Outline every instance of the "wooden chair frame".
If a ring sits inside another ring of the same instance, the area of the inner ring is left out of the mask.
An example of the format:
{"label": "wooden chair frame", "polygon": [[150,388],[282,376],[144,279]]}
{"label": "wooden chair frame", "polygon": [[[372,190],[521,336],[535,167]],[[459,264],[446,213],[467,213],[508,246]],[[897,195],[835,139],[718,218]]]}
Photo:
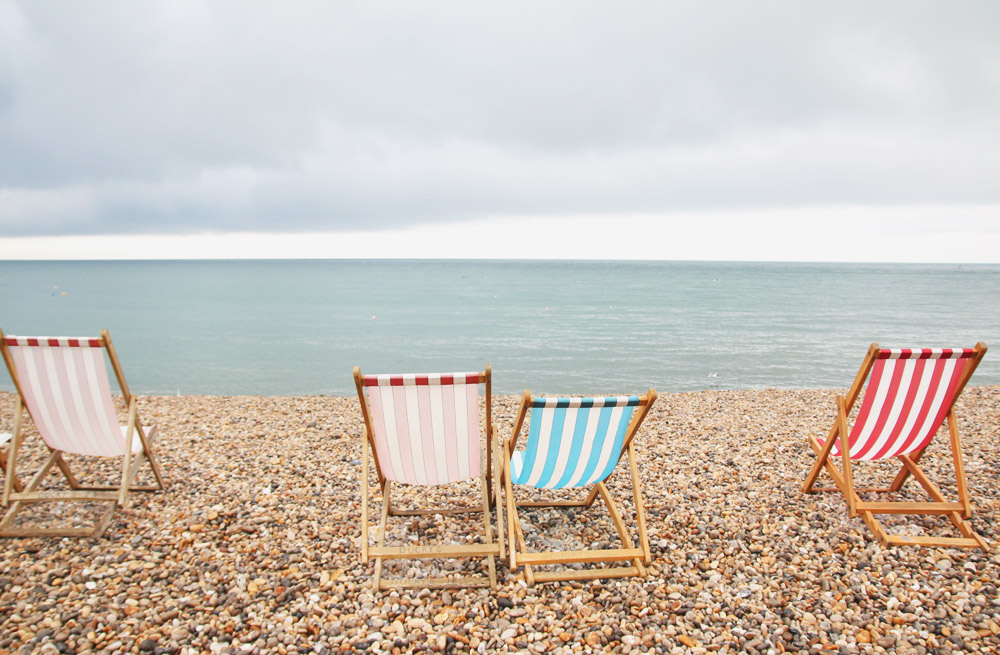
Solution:
{"label": "wooden chair frame", "polygon": [[[813,436],[809,436],[809,443],[817,457],[802,487],[804,493],[835,491],[842,492],[847,503],[849,518],[860,516],[883,546],[913,545],[989,549],[986,541],[972,529],[966,519],[971,518],[972,510],[962,457],[961,440],[958,433],[955,405],[971,376],[986,352],[987,346],[981,342],[976,344],[973,356],[966,365],[946,414],[959,500],[950,503],[918,464],[927,447],[911,454],[897,456],[902,466],[888,488],[856,488],[853,481],[852,462],[850,455],[848,417],[875,362],[880,349],[877,343],[872,344],[846,397],[837,395],[837,417],[823,445]],[[887,533],[876,517],[877,514],[946,515],[963,537],[920,537]],[[931,502],[867,502],[862,500],[858,493],[897,493],[911,475],[931,498]],[[836,487],[815,487],[818,477],[824,468],[834,481]],[[840,443],[841,457],[840,471],[831,460],[831,453],[835,443]]]}
{"label": "wooden chair frame", "polygon": [[[360,367],[354,367],[353,373],[365,423],[365,436],[362,440],[361,474],[362,490],[361,536],[361,553],[363,563],[375,559],[373,583],[374,590],[418,588],[469,588],[482,587],[497,588],[495,557],[505,558],[503,537],[498,527],[503,518],[498,515],[497,541],[493,542],[490,515],[491,498],[499,495],[499,475],[492,469],[499,466],[499,459],[492,451],[498,447],[496,427],[492,425],[491,390],[491,366],[487,363],[483,376],[485,387],[485,410],[487,434],[486,463],[479,476],[482,497],[480,507],[461,506],[440,508],[401,509],[394,507],[391,499],[392,483],[382,472],[374,440],[374,433]],[[425,545],[385,546],[388,517],[468,514],[482,511],[484,544],[460,545]],[[409,579],[388,579],[382,577],[383,561],[390,560],[445,558],[471,558],[482,557],[487,559],[488,577],[474,576]],[[374,463],[378,488],[382,498],[377,534],[377,546],[369,545],[369,461]]]}
{"label": "wooden chair frame", "polygon": [[[16,475],[17,456],[23,441],[22,426],[25,415],[30,416],[16,368],[2,331],[0,331],[0,350],[18,393],[18,397],[3,492],[3,505],[8,508],[0,523],[0,537],[39,537],[58,536],[99,538],[110,524],[116,509],[120,506],[128,507],[128,491],[154,491],[165,489],[165,480],[153,450],[156,439],[156,427],[151,428],[147,433],[140,420],[137,409],[137,397],[131,394],[108,331],[102,330],[100,341],[110,361],[128,410],[125,452],[122,458],[121,477],[118,485],[86,486],[80,483],[63,456],[64,451],[46,445],[50,455],[26,484],[22,485]],[[27,504],[45,502],[105,502],[111,505],[89,528],[58,527],[12,527],[17,516]],[[57,467],[69,485],[69,490],[38,491],[39,487],[53,466]],[[149,462],[156,484],[137,486],[132,484],[144,461]],[[142,442],[142,450],[134,454],[132,450],[135,437]]]}
{"label": "wooden chair frame", "polygon": [[[526,583],[604,579],[626,577],[646,577],[646,568],[652,561],[644,512],[644,507],[633,439],[657,397],[655,389],[639,397],[639,406],[632,416],[616,464],[623,456],[627,458],[631,480],[639,544],[634,544],[621,513],[613,500],[604,480],[595,483],[584,499],[573,501],[546,500],[517,502],[514,495],[510,464],[528,409],[535,399],[527,389],[524,394],[511,436],[503,445],[503,466],[501,474],[507,509],[507,520],[509,567],[512,572],[524,565]],[[590,508],[599,495],[604,502],[623,546],[619,548],[594,550],[529,552],[521,526],[518,507],[559,507]],[[535,571],[534,566],[561,564],[620,562],[632,562],[627,566],[549,571]]]}

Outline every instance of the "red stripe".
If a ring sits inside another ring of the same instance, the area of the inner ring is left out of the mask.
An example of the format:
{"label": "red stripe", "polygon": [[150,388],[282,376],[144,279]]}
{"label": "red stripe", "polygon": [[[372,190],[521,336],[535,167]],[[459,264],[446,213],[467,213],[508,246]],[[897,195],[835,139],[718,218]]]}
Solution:
{"label": "red stripe", "polygon": [[877,389],[884,371],[885,365],[885,360],[878,359],[874,364],[870,375],[869,382],[859,414],[852,429],[848,441],[852,451],[857,437],[860,433],[862,428],[868,420],[874,401],[874,390]]}
{"label": "red stripe", "polygon": [[916,451],[923,450],[938,431],[954,401],[954,396],[961,376],[965,368],[970,362],[967,360],[964,365],[960,362],[955,366],[944,398],[938,414],[935,418],[930,431],[925,435],[923,440],[911,450]]}
{"label": "red stripe", "polygon": [[920,408],[914,425],[897,452],[906,452],[912,443],[918,436],[933,403],[935,393],[941,382],[943,371],[944,361],[939,361],[934,364],[932,375],[928,388],[928,392]]}
{"label": "red stripe", "polygon": [[32,346],[39,346],[39,340],[36,338],[28,338],[27,341],[27,345]]}
{"label": "red stripe", "polygon": [[858,453],[852,453],[852,458],[859,459],[865,457],[874,446],[878,436],[882,434],[891,412],[894,400],[899,392],[899,387],[903,372],[903,366],[897,365],[893,369],[885,399],[875,426],[865,446]]}
{"label": "red stripe", "polygon": [[905,399],[902,407],[892,431],[882,447],[874,457],[876,459],[881,459],[885,457],[887,452],[894,448],[905,425],[907,419],[913,409],[915,399],[927,360],[919,358],[915,361],[913,374],[910,379]]}
{"label": "red stripe", "polygon": [[[410,384],[418,386],[432,386],[431,375],[417,375]],[[440,375],[440,381],[432,384],[449,385],[462,384],[462,380],[456,380],[455,375]],[[379,375],[367,375],[363,377],[363,387],[379,386]],[[464,383],[471,384],[478,384],[484,381],[482,376],[478,373],[464,374],[465,378]],[[406,383],[403,376],[399,375],[389,375],[389,386],[405,386]]]}

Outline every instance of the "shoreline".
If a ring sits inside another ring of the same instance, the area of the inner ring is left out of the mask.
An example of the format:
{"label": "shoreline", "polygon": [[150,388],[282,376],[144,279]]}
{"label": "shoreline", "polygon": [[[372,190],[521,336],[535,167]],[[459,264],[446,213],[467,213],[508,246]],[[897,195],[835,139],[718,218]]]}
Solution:
{"label": "shoreline", "polygon": [[[836,389],[705,391],[661,394],[635,441],[654,562],[646,578],[527,586],[498,563],[499,589],[372,593],[372,564],[361,564],[358,546],[360,441],[363,425],[356,396],[140,396],[140,416],[160,431],[158,451],[168,482],[167,491],[133,495],[101,539],[3,539],[0,548],[0,653],[55,651],[57,642],[70,651],[203,653],[328,652],[366,648],[373,652],[745,652],[854,653],[991,652],[1000,648],[1000,488],[1000,386],[969,386],[957,406],[967,478],[975,510],[970,524],[992,545],[989,553],[935,548],[882,548],[860,519],[850,519],[839,494],[801,494],[800,486],[814,458],[805,436],[824,434],[833,420]],[[574,513],[534,509],[524,516],[528,541],[601,539],[614,533],[597,508]],[[450,517],[444,521],[390,520],[390,539],[405,541],[413,531],[425,539],[462,538],[464,524]],[[949,449],[939,435],[921,464],[949,498],[956,496]],[[886,523],[930,534],[954,534],[945,518],[886,517]],[[520,396],[493,396],[500,437],[508,436]],[[450,563],[428,560],[395,565],[394,575],[430,575]],[[624,476],[614,475],[608,486],[627,517],[633,511]],[[0,391],[0,432],[11,428],[14,395]],[[432,505],[465,490],[425,488],[419,498]],[[893,475],[892,465],[864,466],[863,475]],[[40,455],[39,439],[27,436],[27,451]],[[465,568],[478,575],[478,560]]]}

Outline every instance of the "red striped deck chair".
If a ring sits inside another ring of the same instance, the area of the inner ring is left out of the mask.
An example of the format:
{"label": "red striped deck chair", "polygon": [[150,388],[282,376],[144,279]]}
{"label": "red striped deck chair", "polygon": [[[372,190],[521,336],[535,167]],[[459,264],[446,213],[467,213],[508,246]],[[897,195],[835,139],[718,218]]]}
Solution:
{"label": "red striped deck chair", "polygon": [[[491,469],[499,462],[492,452],[497,446],[496,430],[492,423],[491,392],[491,367],[487,365],[484,372],[416,375],[362,375],[359,367],[354,367],[354,376],[367,432],[362,442],[362,489],[361,546],[363,562],[375,559],[374,590],[397,588],[496,587],[495,557],[504,557],[503,537],[493,540],[490,516],[490,496],[498,491],[498,478]],[[386,546],[387,518],[394,516],[452,515],[482,511],[482,543]],[[445,485],[471,479],[480,479],[482,506],[400,510],[392,505],[391,494],[394,483],[409,485]],[[486,557],[488,576],[445,577],[414,579],[388,579],[382,577],[383,562],[388,560],[434,558],[473,558]],[[376,546],[370,546],[368,534],[369,458],[374,464],[382,503]],[[479,385],[485,386],[485,439],[481,438],[479,399]]]}
{"label": "red striped deck chair", "polygon": [[[511,436],[503,445],[503,483],[507,508],[508,552],[511,571],[523,565],[527,583],[643,576],[651,558],[633,439],[657,397],[656,390],[650,389],[645,395],[637,396],[582,398],[535,398],[526,390]],[[599,494],[603,499],[623,547],[593,550],[529,552],[517,507],[571,507],[590,508]],[[623,519],[605,484],[623,457],[627,458],[631,479],[639,543],[634,544]],[[571,501],[549,500],[516,502],[514,495],[514,484],[541,489],[562,489],[592,487],[584,499]],[[629,566],[620,566],[538,571],[535,566],[586,563],[610,563],[631,562]],[[528,411],[532,412],[524,451],[514,450]]]}
{"label": "red striped deck chair", "polygon": [[[845,496],[850,517],[860,516],[883,545],[922,545],[987,549],[987,543],[969,526],[972,510],[965,476],[954,405],[987,350],[985,343],[979,343],[972,349],[882,349],[872,344],[847,396],[837,396],[837,419],[825,440],[809,437],[817,458],[803,486],[803,492],[840,490]],[[949,502],[921,468],[919,462],[931,441],[947,419],[959,502]],[[943,515],[950,519],[963,537],[924,537],[888,534],[876,517],[880,514]],[[888,488],[856,488],[853,481],[852,461],[892,459],[901,461],[901,468]],[[857,494],[868,492],[886,493],[897,492],[911,475],[930,496],[930,502],[866,502]],[[868,386],[853,426],[848,430],[848,418],[867,378]],[[819,488],[815,486],[819,475],[825,468],[837,487]],[[837,456],[842,460],[839,470],[831,460]],[[848,448],[842,447],[846,434]]]}
{"label": "red striped deck chair", "polygon": [[[0,524],[0,536],[100,536],[109,524],[117,506],[127,506],[129,491],[152,491],[164,488],[164,481],[152,448],[155,438],[155,428],[148,431],[142,426],[137,411],[137,398],[130,393],[109,335],[105,329],[98,338],[60,338],[4,336],[0,330],[0,349],[17,391],[18,398],[3,493],[3,503],[7,510]],[[108,503],[110,507],[89,527],[61,527],[13,526],[16,516],[28,504],[50,502],[88,502]],[[84,486],[73,473],[65,457],[66,453],[83,456],[122,457],[120,482],[116,485]],[[16,465],[23,440],[25,409],[50,453],[45,462],[21,489],[17,489]],[[105,351],[116,376],[127,408],[127,423],[121,426],[110,388],[104,356]],[[61,472],[69,488],[62,490],[38,490],[53,466]],[[139,486],[132,483],[144,462],[149,462],[155,481],[154,485]]]}

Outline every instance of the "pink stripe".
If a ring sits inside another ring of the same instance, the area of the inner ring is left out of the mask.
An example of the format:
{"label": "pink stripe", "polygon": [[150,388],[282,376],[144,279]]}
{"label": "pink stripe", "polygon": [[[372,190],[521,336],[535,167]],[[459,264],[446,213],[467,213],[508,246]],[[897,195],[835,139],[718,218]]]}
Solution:
{"label": "pink stripe", "polygon": [[437,454],[434,447],[431,411],[430,388],[425,385],[417,388],[421,440],[421,449],[423,453],[423,465],[428,484],[436,485],[442,482],[439,478],[436,467],[436,460]]}
{"label": "pink stripe", "polygon": [[468,452],[469,462],[469,471],[470,477],[479,476],[481,468],[480,455],[480,436],[478,390],[478,385],[469,383],[466,387],[466,399],[468,406],[467,414],[468,420],[468,430],[469,448]]}
{"label": "pink stripe", "polygon": [[459,472],[457,456],[457,436],[455,406],[455,389],[453,385],[442,386],[442,393],[446,451],[449,480],[459,480]]}
{"label": "pink stripe", "polygon": [[50,436],[54,431],[47,418],[41,410],[44,402],[44,390],[47,386],[47,376],[44,369],[32,372],[28,366],[27,361],[32,352],[22,347],[11,348],[11,353],[15,363],[28,409],[38,431],[45,441],[50,446],[58,448],[59,444],[53,442]]}
{"label": "pink stripe", "polygon": [[397,480],[397,476],[393,469],[385,438],[385,417],[380,388],[368,393],[369,407],[370,407],[374,441],[380,467],[383,473],[388,479]]}
{"label": "pink stripe", "polygon": [[[96,402],[92,402],[93,390],[86,378],[86,371],[85,367],[86,359],[91,351],[86,351],[75,347],[71,352],[76,369],[84,415],[79,420],[83,423],[90,426],[90,432],[96,435],[102,432],[97,411],[105,410],[104,406],[98,407]],[[119,435],[114,435],[121,440],[120,453],[124,453],[124,436],[120,435],[119,429]],[[94,443],[95,439],[88,439],[89,446],[97,450],[100,446]],[[118,426],[117,413],[109,425]],[[95,365],[104,366],[103,357],[99,361],[95,361]],[[72,397],[67,402],[72,403]]]}
{"label": "pink stripe", "polygon": [[413,454],[411,448],[411,439],[409,431],[408,409],[405,389],[401,386],[391,386],[395,411],[395,418],[397,433],[397,442],[400,453],[401,462],[403,469],[403,481],[412,484],[418,483],[414,473],[413,464]]}

